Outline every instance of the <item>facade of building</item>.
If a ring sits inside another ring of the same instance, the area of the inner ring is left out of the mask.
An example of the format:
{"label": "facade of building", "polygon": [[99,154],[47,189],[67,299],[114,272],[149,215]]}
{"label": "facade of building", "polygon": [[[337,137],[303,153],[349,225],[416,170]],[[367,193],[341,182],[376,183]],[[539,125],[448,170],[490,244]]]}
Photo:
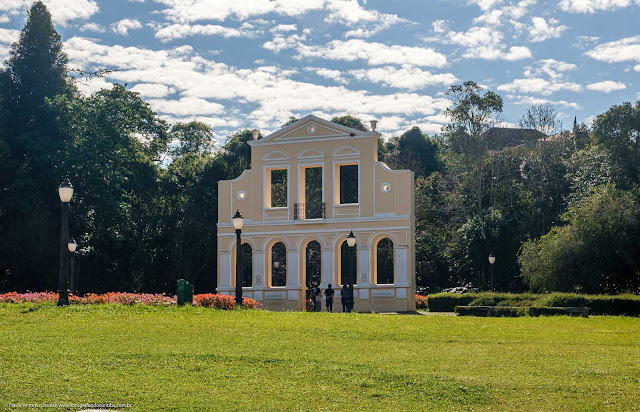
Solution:
{"label": "facade of building", "polygon": [[[336,291],[336,306],[340,306],[340,289],[342,284],[354,283],[355,311],[415,311],[415,254],[414,181],[413,172],[408,170],[392,170],[378,159],[378,141],[380,134],[374,131],[365,132],[340,125],[312,116],[308,116],[264,138],[251,141],[251,168],[235,179],[218,182],[218,262],[217,293],[235,295],[236,273],[236,235],[231,219],[238,210],[244,218],[242,238],[243,265],[241,269],[244,296],[260,301],[266,310],[304,310],[308,289],[312,281],[318,281],[323,292],[330,283]],[[356,238],[356,247],[348,247],[345,241],[351,230]]]}

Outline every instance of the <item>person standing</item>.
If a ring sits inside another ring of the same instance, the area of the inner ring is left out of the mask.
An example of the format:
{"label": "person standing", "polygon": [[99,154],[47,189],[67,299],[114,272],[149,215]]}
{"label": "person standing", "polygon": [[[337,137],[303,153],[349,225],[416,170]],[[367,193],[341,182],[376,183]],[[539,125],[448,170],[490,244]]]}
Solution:
{"label": "person standing", "polygon": [[317,286],[314,292],[314,296],[316,307],[315,305],[315,310],[316,312],[320,312],[321,311],[322,297],[322,292],[319,286]]}
{"label": "person standing", "polygon": [[333,289],[331,284],[329,284],[327,289],[326,289],[324,293],[326,300],[326,307],[328,312],[332,312],[332,308],[334,295],[335,293]]}
{"label": "person standing", "polygon": [[347,312],[348,304],[348,295],[349,291],[347,285],[343,285],[341,292],[341,300],[343,311],[344,312],[342,313]]}

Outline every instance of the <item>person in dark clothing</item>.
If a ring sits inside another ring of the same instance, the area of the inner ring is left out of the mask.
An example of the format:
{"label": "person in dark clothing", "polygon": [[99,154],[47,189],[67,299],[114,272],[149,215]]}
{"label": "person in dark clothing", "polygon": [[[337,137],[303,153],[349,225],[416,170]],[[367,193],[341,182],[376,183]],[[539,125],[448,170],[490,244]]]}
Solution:
{"label": "person in dark clothing", "polygon": [[328,312],[332,312],[332,307],[334,295],[335,293],[333,289],[331,284],[329,284],[327,289],[326,289],[324,293],[326,300],[326,304],[327,310]]}
{"label": "person in dark clothing", "polygon": [[341,301],[343,309],[343,312],[346,312],[348,307],[348,296],[349,290],[347,284],[343,285],[341,292]]}
{"label": "person in dark clothing", "polygon": [[316,307],[315,305],[315,310],[316,312],[320,312],[321,311],[322,297],[322,292],[319,286],[317,286],[314,292],[314,296]]}

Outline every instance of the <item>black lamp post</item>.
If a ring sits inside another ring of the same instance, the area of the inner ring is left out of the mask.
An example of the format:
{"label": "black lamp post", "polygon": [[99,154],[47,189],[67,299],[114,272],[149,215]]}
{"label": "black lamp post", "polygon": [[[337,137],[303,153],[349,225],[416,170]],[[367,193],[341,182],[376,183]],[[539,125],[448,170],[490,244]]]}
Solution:
{"label": "black lamp post", "polygon": [[59,298],[56,306],[65,306],[69,305],[68,275],[68,260],[67,256],[68,242],[69,203],[73,195],[73,187],[68,178],[63,181],[59,187],[59,195],[61,202],[61,227],[60,250],[59,284],[58,290]]}
{"label": "black lamp post", "polygon": [[75,295],[76,293],[75,267],[74,261],[75,253],[77,246],[77,244],[73,238],[68,241],[68,249],[70,253],[70,292]]}
{"label": "black lamp post", "polygon": [[[354,258],[349,258],[349,281],[348,286],[349,290],[349,294],[348,313],[353,309],[354,297],[353,286],[356,280],[356,275],[354,267],[355,253],[354,249]],[[356,244],[356,238],[351,230],[349,235],[346,240],[349,248],[353,249]]]}
{"label": "black lamp post", "polygon": [[242,265],[241,258],[242,260],[241,245],[241,236],[243,224],[243,218],[238,209],[236,213],[233,217],[232,221],[234,227],[236,231],[237,240],[236,245],[236,295],[235,297],[236,305],[242,306],[242,276],[241,269]]}
{"label": "black lamp post", "polygon": [[493,266],[495,262],[496,259],[494,254],[492,253],[491,253],[488,258],[490,265],[490,290],[493,291],[494,289],[494,281]]}

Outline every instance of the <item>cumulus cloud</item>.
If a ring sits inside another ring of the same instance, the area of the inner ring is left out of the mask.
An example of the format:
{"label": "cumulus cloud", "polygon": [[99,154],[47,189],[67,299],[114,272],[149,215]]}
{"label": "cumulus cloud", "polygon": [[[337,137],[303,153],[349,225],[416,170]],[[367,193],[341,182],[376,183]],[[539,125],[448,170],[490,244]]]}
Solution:
{"label": "cumulus cloud", "polygon": [[156,29],[155,37],[164,42],[196,35],[214,36],[217,35],[225,38],[236,37],[245,37],[250,38],[256,36],[256,31],[241,28],[239,29],[210,24],[206,25],[173,24]]}
{"label": "cumulus cloud", "polygon": [[134,30],[142,28],[142,25],[139,20],[135,19],[130,19],[126,18],[128,19],[123,19],[111,25],[111,28],[113,32],[123,35],[128,35],[129,30]]}
{"label": "cumulus cloud", "polygon": [[[41,0],[48,8],[50,12],[54,23],[64,26],[71,20],[82,19],[86,19],[97,13],[99,9],[95,1],[91,0]],[[0,12],[4,12],[9,15],[13,15],[23,13],[33,4],[33,0],[5,0],[0,2]]]}
{"label": "cumulus cloud", "polygon": [[400,23],[409,21],[394,14],[388,14],[369,9],[363,8],[357,0],[327,0],[326,7],[328,14],[324,21],[330,23],[337,23],[352,27],[355,26],[362,26],[354,30],[351,30],[345,33],[345,37],[369,37],[391,26]]}
{"label": "cumulus cloud", "polygon": [[[587,13],[592,14],[601,11],[611,11],[616,10],[630,6],[634,2],[631,0],[561,0],[559,4],[560,8],[564,11],[572,13]],[[636,4],[640,3],[636,0]]]}
{"label": "cumulus cloud", "polygon": [[542,17],[532,17],[532,24],[529,28],[529,39],[533,42],[540,42],[552,38],[559,38],[561,35],[568,27],[564,25],[560,25],[558,20],[551,18],[547,21]]}
{"label": "cumulus cloud", "polygon": [[609,80],[588,84],[585,88],[592,91],[597,91],[605,93],[610,93],[608,92],[622,90],[626,89],[626,84]]}
{"label": "cumulus cloud", "polygon": [[373,42],[369,42],[359,39],[351,39],[346,41],[338,40],[334,40],[323,46],[308,46],[301,43],[297,45],[297,49],[299,57],[315,57],[336,60],[348,61],[363,60],[367,61],[369,65],[401,64],[408,64],[416,66],[425,66],[442,67],[446,65],[447,61],[446,57],[442,54],[430,48],[394,45],[389,46],[381,43]]}
{"label": "cumulus cloud", "polygon": [[585,54],[590,57],[597,60],[612,63],[627,61],[640,61],[640,36],[633,36],[615,41],[604,43],[597,46],[591,50],[587,51]]}
{"label": "cumulus cloud", "polygon": [[131,91],[139,93],[142,97],[155,98],[160,98],[165,97],[175,91],[174,89],[167,86],[168,85],[153,83],[141,83],[134,86]]}
{"label": "cumulus cloud", "polygon": [[[413,93],[374,94],[364,90],[353,90],[340,86],[326,86],[294,80],[290,78],[294,71],[271,66],[264,66],[252,69],[238,68],[200,56],[189,46],[176,47],[168,50],[151,50],[138,47],[108,46],[87,38],[73,37],[64,44],[72,65],[85,69],[103,67],[117,70],[108,75],[107,79],[130,84],[145,83],[163,85],[175,92],[177,98],[154,98],[149,103],[165,118],[177,119],[198,116],[206,118],[220,115],[226,122],[246,125],[247,121],[262,129],[275,129],[291,116],[309,113],[331,116],[342,113],[351,113],[365,118],[391,116],[429,116],[438,114],[450,105],[449,99]],[[250,102],[254,109],[249,114],[241,113],[240,108]]]}
{"label": "cumulus cloud", "polygon": [[101,77],[95,77],[88,79],[82,79],[76,82],[77,89],[82,95],[89,96],[95,93],[100,90],[104,89],[109,90],[113,87],[113,83],[107,81]]}
{"label": "cumulus cloud", "polygon": [[17,41],[19,37],[20,33],[20,31],[12,29],[0,28],[0,43],[2,43],[10,45]]}
{"label": "cumulus cloud", "polygon": [[503,1],[501,0],[469,0],[469,4],[474,4],[481,8],[484,11],[488,10],[501,3]]}
{"label": "cumulus cloud", "polygon": [[394,66],[384,66],[386,67],[375,68],[364,70],[352,70],[348,72],[359,80],[365,80],[391,87],[405,89],[413,91],[434,85],[439,85],[447,87],[459,80],[453,74],[447,73],[434,74],[416,67],[406,66],[399,69]]}
{"label": "cumulus cloud", "polygon": [[574,92],[582,90],[582,86],[576,83],[570,82],[551,82],[542,78],[533,77],[531,78],[526,78],[516,79],[511,82],[500,85],[496,88],[500,91],[503,91],[509,93],[521,93],[534,94],[549,95],[559,91],[570,91]]}
{"label": "cumulus cloud", "polygon": [[553,59],[544,59],[536,62],[536,66],[526,66],[524,70],[525,77],[534,77],[543,75],[547,75],[553,81],[559,81],[564,79],[566,72],[576,70],[578,69],[577,65]]}
{"label": "cumulus cloud", "polygon": [[348,84],[349,80],[343,77],[343,73],[339,70],[334,70],[326,68],[310,67],[306,67],[305,70],[310,72],[314,72],[320,76],[334,81],[341,84]]}
{"label": "cumulus cloud", "polygon": [[535,97],[529,96],[514,96],[510,95],[509,97],[512,99],[518,99],[513,102],[519,105],[532,105],[549,104],[555,106],[561,106],[576,109],[580,109],[580,107],[577,103],[573,102],[569,102],[564,100],[552,100],[544,98]]}
{"label": "cumulus cloud", "polygon": [[529,48],[524,46],[512,46],[508,48],[503,42],[503,33],[492,28],[486,27],[473,27],[465,32],[460,32],[450,31],[440,40],[445,43],[457,44],[466,48],[463,54],[463,58],[474,59],[499,60],[518,60],[533,57]]}
{"label": "cumulus cloud", "polygon": [[101,25],[97,23],[93,22],[91,22],[83,25],[78,28],[82,32],[90,32],[101,33],[105,32],[105,28]]}

